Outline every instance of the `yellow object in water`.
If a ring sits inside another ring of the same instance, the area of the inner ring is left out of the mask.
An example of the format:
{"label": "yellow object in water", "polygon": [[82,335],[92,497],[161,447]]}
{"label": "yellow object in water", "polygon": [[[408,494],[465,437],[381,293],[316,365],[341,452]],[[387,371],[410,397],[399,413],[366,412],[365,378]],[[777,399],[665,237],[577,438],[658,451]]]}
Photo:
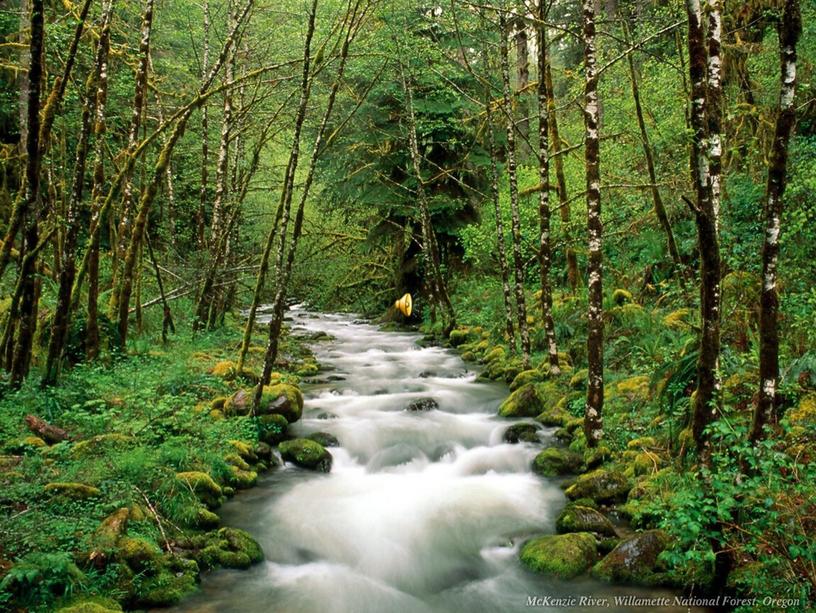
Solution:
{"label": "yellow object in water", "polygon": [[405,293],[403,297],[396,301],[395,300],[394,306],[406,317],[410,317],[412,310],[412,298],[410,293]]}

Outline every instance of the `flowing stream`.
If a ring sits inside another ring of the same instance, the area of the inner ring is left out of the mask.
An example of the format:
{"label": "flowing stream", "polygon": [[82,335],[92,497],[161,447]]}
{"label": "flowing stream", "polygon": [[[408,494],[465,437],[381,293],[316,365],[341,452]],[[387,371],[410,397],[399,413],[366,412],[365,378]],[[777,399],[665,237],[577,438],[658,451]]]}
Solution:
{"label": "flowing stream", "polygon": [[[518,549],[527,536],[551,532],[565,500],[557,481],[541,479],[530,472],[530,463],[541,445],[503,443],[502,434],[512,422],[496,417],[496,408],[508,392],[504,385],[475,382],[476,373],[451,350],[418,346],[418,334],[384,331],[346,315],[316,314],[294,308],[290,323],[295,334],[326,332],[335,339],[313,344],[323,371],[304,388],[306,399],[303,419],[290,429],[298,436],[320,431],[336,435],[342,447],[329,448],[335,460],[330,474],[316,474],[287,464],[261,479],[257,488],[242,493],[222,509],[223,524],[247,529],[262,545],[267,560],[245,571],[220,570],[204,577],[200,592],[177,607],[178,611],[216,612],[346,613],[485,612],[550,609],[528,606],[528,597],[609,598],[609,610],[627,610],[615,607],[614,596],[670,596],[667,592],[607,586],[587,579],[560,582],[529,573],[518,563]],[[419,411],[405,410],[413,401],[433,398],[439,408]],[[548,443],[553,432],[541,430],[542,443]],[[567,610],[595,610],[598,606],[574,606]]]}

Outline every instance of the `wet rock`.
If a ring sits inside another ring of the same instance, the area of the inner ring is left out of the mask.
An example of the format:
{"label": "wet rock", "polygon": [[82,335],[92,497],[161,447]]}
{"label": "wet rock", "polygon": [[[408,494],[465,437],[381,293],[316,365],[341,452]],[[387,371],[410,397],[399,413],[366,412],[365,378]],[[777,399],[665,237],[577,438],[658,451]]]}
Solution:
{"label": "wet rock", "polygon": [[594,536],[588,533],[573,533],[560,535],[548,535],[532,539],[523,545],[520,554],[520,559],[525,566],[535,572],[554,576],[560,579],[571,579],[586,572],[595,561],[597,554],[596,542]]}
{"label": "wet rock", "polygon": [[522,442],[539,442],[538,429],[536,425],[527,423],[521,423],[519,424],[513,424],[504,432],[503,437],[504,442],[514,444]]}
{"label": "wet rock", "polygon": [[648,530],[623,540],[592,569],[592,576],[605,581],[616,583],[626,583],[650,586],[665,584],[667,580],[665,569],[658,559],[659,555],[668,545],[670,541],[669,536],[663,530]]}
{"label": "wet rock", "polygon": [[292,385],[284,383],[278,383],[264,388],[258,411],[260,415],[276,414],[281,415],[286,418],[289,423],[293,423],[301,418],[303,407],[303,397],[299,389]]}
{"label": "wet rock", "polygon": [[330,382],[334,382],[345,381],[346,377],[342,375],[338,375],[334,374],[332,375],[326,376],[325,381]]}
{"label": "wet rock", "polygon": [[323,420],[327,420],[336,419],[339,417],[335,414],[330,412],[322,412],[317,415],[317,419]]}
{"label": "wet rock", "polygon": [[616,532],[611,522],[601,513],[597,510],[592,508],[575,504],[568,504],[556,520],[556,530],[560,533],[589,532],[596,533],[603,536],[616,537]]}
{"label": "wet rock", "polygon": [[323,446],[316,442],[308,439],[300,438],[282,442],[279,446],[279,450],[284,460],[291,462],[301,467],[322,472],[330,472],[333,459],[331,455]]}
{"label": "wet rock", "polygon": [[336,447],[340,446],[339,440],[333,435],[329,433],[325,432],[316,432],[307,436],[306,438],[315,442],[316,442],[324,447]]}
{"label": "wet rock", "polygon": [[534,417],[540,413],[542,409],[542,403],[533,384],[528,384],[518,389],[514,392],[503,402],[499,408],[499,415],[503,417]]}
{"label": "wet rock", "polygon": [[583,457],[568,450],[562,448],[550,447],[539,453],[533,461],[532,468],[535,473],[543,476],[552,477],[576,473],[580,471],[583,466]]}
{"label": "wet rock", "polygon": [[419,398],[409,403],[405,408],[406,411],[415,412],[435,410],[439,408],[438,402],[435,399],[427,397],[429,398]]}
{"label": "wet rock", "polygon": [[580,498],[590,498],[598,502],[611,502],[623,500],[631,489],[629,481],[621,472],[616,470],[597,469],[579,477],[575,483],[565,491],[566,496],[573,500]]}

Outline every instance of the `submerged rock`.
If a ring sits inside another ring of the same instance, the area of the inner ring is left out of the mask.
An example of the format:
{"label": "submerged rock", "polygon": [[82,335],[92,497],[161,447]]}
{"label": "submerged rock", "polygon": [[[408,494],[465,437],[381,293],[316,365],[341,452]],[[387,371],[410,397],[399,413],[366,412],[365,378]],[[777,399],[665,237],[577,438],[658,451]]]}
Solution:
{"label": "submerged rock", "polygon": [[667,577],[661,564],[658,559],[659,555],[668,545],[670,541],[669,536],[661,530],[648,530],[626,539],[619,544],[592,569],[592,575],[599,579],[615,583],[628,583],[651,586],[667,583]]}
{"label": "submerged rock", "polygon": [[336,447],[340,446],[339,440],[333,435],[329,433],[325,432],[316,432],[305,437],[325,447]]}
{"label": "submerged rock", "polygon": [[520,554],[520,558],[523,564],[532,571],[544,574],[552,575],[560,579],[571,579],[587,571],[594,562],[597,556],[597,548],[595,539],[592,534],[586,532],[558,535],[548,535],[532,539],[523,545]]}
{"label": "submerged rock", "polygon": [[624,499],[631,488],[629,481],[621,472],[615,470],[597,469],[589,473],[579,476],[576,482],[565,491],[566,496],[573,500],[581,498],[589,498],[598,502],[612,502]]}
{"label": "submerged rock", "polygon": [[291,462],[302,467],[321,472],[330,472],[333,459],[331,455],[323,446],[316,442],[308,439],[301,438],[282,442],[279,446],[279,450],[284,460]]}
{"label": "submerged rock", "polygon": [[419,398],[409,403],[405,408],[406,411],[415,412],[435,410],[439,408],[438,402],[432,398],[429,397],[425,398]]}
{"label": "submerged rock", "polygon": [[539,453],[533,461],[532,468],[535,473],[543,476],[552,477],[576,473],[580,471],[583,466],[583,457],[566,449],[554,447],[550,447]]}
{"label": "submerged rock", "polygon": [[601,513],[597,510],[592,508],[575,504],[569,504],[561,513],[556,521],[556,530],[560,533],[589,532],[596,533],[603,536],[616,537],[616,532],[611,522]]}
{"label": "submerged rock", "polygon": [[527,423],[520,423],[518,424],[514,424],[507,428],[503,435],[503,440],[508,443],[515,444],[521,442],[539,442],[538,429],[536,425]]}

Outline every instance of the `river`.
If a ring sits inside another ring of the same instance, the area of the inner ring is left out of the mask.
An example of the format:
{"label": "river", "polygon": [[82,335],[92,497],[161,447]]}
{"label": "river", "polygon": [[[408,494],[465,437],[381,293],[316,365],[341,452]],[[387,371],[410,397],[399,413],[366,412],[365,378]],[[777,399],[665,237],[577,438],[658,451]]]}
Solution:
{"label": "river", "polygon": [[[542,445],[503,443],[502,434],[513,421],[497,418],[496,409],[508,392],[506,386],[475,381],[477,372],[449,349],[418,346],[418,334],[386,331],[347,315],[316,314],[296,309],[290,313],[293,334],[325,332],[334,338],[312,346],[323,370],[305,389],[304,418],[290,429],[299,435],[320,431],[336,435],[342,446],[329,448],[335,460],[330,474],[316,474],[288,465],[263,476],[256,488],[241,493],[222,508],[223,524],[247,529],[263,547],[267,560],[245,571],[221,570],[204,576],[200,592],[185,601],[175,611],[233,613],[375,613],[480,612],[546,610],[632,610],[615,606],[615,596],[674,596],[666,591],[607,586],[585,578],[564,583],[527,572],[518,561],[518,548],[532,534],[554,532],[555,520],[566,501],[557,482],[531,474],[530,463]],[[439,405],[435,410],[406,411],[411,402],[430,398]],[[569,608],[551,606],[554,598],[577,599]],[[601,602],[581,606],[581,598],[607,598],[609,609]],[[542,444],[551,443],[551,429],[541,430]],[[538,606],[528,606],[529,598],[541,597]]]}

